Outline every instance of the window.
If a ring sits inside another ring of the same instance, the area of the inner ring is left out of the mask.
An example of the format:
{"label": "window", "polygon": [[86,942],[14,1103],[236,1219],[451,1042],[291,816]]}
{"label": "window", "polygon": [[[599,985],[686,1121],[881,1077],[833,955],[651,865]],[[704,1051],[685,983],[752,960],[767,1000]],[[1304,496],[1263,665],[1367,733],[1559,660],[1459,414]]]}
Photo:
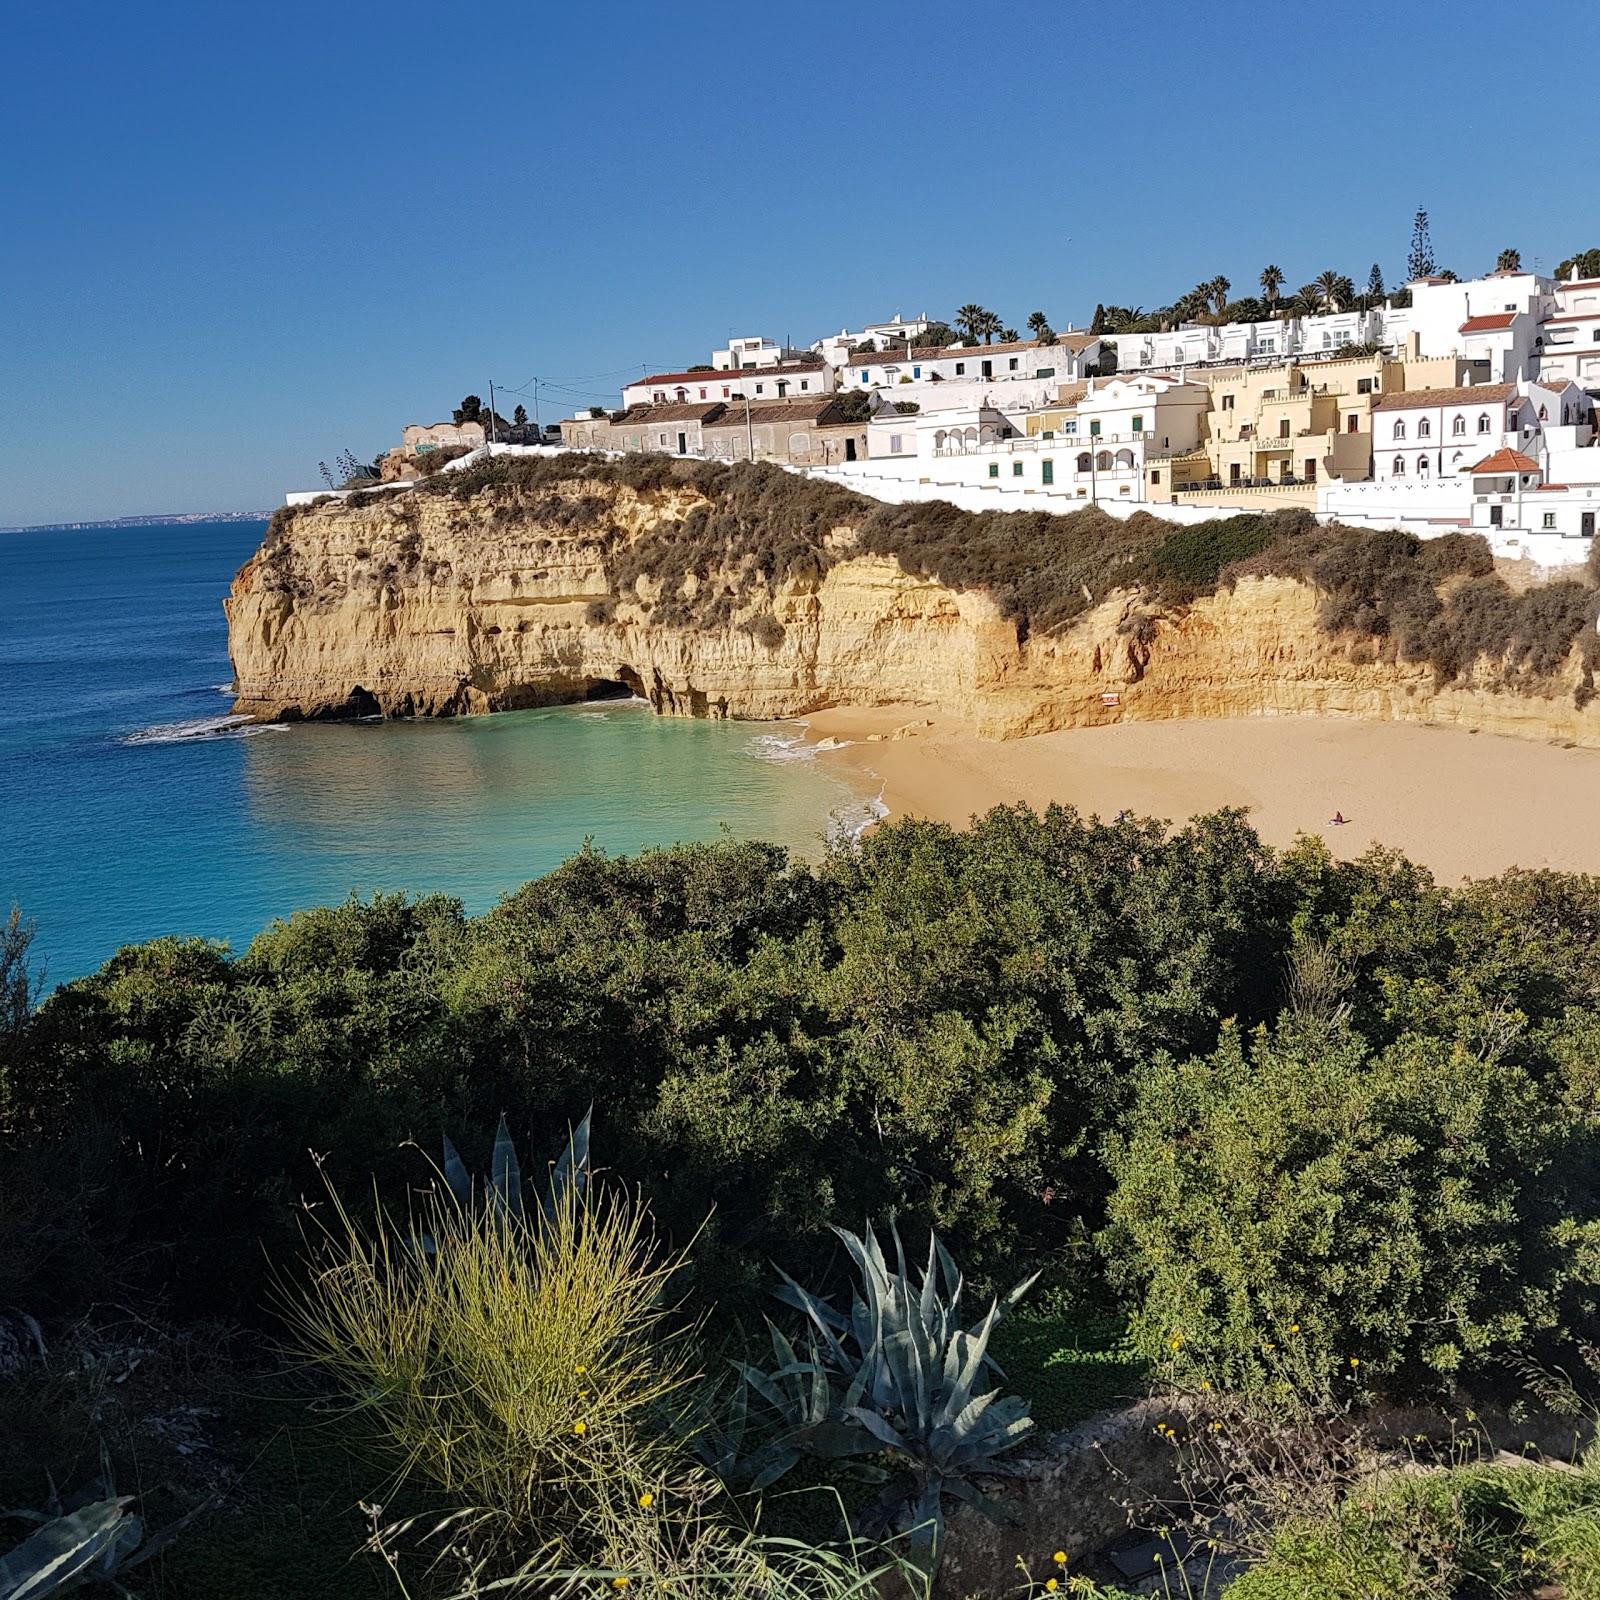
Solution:
{"label": "window", "polygon": [[1457,416],[1453,422],[1452,431],[1453,435],[1458,437],[1466,434],[1466,420],[1464,416]]}
{"label": "window", "polygon": [[1053,485],[1053,460],[1046,458],[1041,461],[1041,482],[1045,485]]}
{"label": "window", "polygon": [[1286,418],[1279,421],[1279,439],[1287,439],[1291,437],[1291,420]]}
{"label": "window", "polygon": [[1069,419],[1064,421],[1062,431],[1069,435],[1075,435],[1078,431],[1078,423],[1077,419]]}
{"label": "window", "polygon": [[1263,338],[1260,342],[1260,349],[1263,353],[1270,354],[1275,352],[1276,346],[1276,339],[1270,338]]}
{"label": "window", "polygon": [[1101,432],[1101,422],[1097,418],[1090,421],[1090,437],[1098,437]]}
{"label": "window", "polygon": [[1159,470],[1153,470],[1150,475],[1150,481],[1153,486],[1159,485],[1161,480],[1161,475]]}
{"label": "window", "polygon": [[1417,467],[1419,476],[1427,476],[1430,470],[1430,460],[1425,454],[1419,457]]}
{"label": "window", "polygon": [[1397,420],[1393,426],[1392,438],[1397,439],[1405,439],[1407,432],[1406,425],[1403,420]]}
{"label": "window", "polygon": [[1082,472],[1089,472],[1092,468],[1092,460],[1091,456],[1088,452],[1084,452],[1077,455],[1076,466],[1077,471]]}
{"label": "window", "polygon": [[707,391],[703,386],[699,390],[699,398],[704,401],[707,397]]}
{"label": "window", "polygon": [[675,390],[676,400],[680,403],[686,403],[688,397],[687,390],[683,387],[679,387]]}
{"label": "window", "polygon": [[1431,438],[1431,420],[1427,418],[1419,419],[1419,425],[1418,432],[1419,438]]}
{"label": "window", "polygon": [[1542,528],[1545,530],[1554,530],[1556,526],[1556,515],[1552,512],[1544,512],[1542,518]]}
{"label": "window", "polygon": [[808,391],[809,385],[809,379],[802,379],[800,382],[800,387],[802,392]]}
{"label": "window", "polygon": [[1355,434],[1359,432],[1359,414],[1355,413],[1350,413],[1347,417],[1347,432],[1351,434]]}
{"label": "window", "polygon": [[1477,427],[1478,434],[1483,435],[1489,434],[1491,430],[1491,422],[1489,417],[1486,413],[1479,416]]}
{"label": "window", "polygon": [[1012,357],[1008,359],[1008,371],[1017,371],[1019,364],[1018,358]]}
{"label": "window", "polygon": [[1230,393],[1222,396],[1221,409],[1225,411],[1232,411],[1235,407],[1235,396]]}
{"label": "window", "polygon": [[1021,477],[1023,474],[1023,463],[1019,461],[1013,463],[1012,470],[1013,477]]}
{"label": "window", "polygon": [[999,468],[997,463],[989,463],[987,471],[988,478],[997,479],[999,475]]}
{"label": "window", "polygon": [[965,362],[956,362],[954,370],[956,376],[962,376],[965,372]]}
{"label": "window", "polygon": [[1132,419],[1131,430],[1133,434],[1140,434],[1143,430],[1143,420],[1141,415],[1134,415]]}
{"label": "window", "polygon": [[758,395],[764,392],[764,385],[759,382],[755,384],[755,391]]}
{"label": "window", "polygon": [[921,375],[921,370],[920,366],[913,366],[913,378],[920,379]]}
{"label": "window", "polygon": [[1401,477],[1405,476],[1405,461],[1403,457],[1398,455],[1394,458],[1392,470],[1392,476],[1397,477]]}
{"label": "window", "polygon": [[1056,374],[1056,370],[1053,366],[1037,369],[1035,376],[1041,379],[1054,377]]}
{"label": "window", "polygon": [[1371,394],[1373,391],[1373,380],[1370,378],[1362,378],[1357,380],[1357,394]]}

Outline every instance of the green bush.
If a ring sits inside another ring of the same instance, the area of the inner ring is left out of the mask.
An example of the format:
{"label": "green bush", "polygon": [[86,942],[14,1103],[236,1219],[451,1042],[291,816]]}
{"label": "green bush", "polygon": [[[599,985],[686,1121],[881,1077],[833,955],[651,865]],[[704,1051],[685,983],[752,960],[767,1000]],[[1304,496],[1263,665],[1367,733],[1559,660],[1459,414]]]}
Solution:
{"label": "green bush", "polygon": [[1529,1595],[1539,1585],[1557,1583],[1569,1600],[1591,1600],[1600,1595],[1600,1466],[1592,1461],[1570,1471],[1533,1464],[1510,1466],[1476,1465],[1439,1473],[1399,1477],[1386,1486],[1354,1495],[1333,1514],[1314,1519],[1291,1519],[1274,1532],[1265,1559],[1226,1588],[1227,1600],[1451,1600]]}
{"label": "green bush", "polygon": [[1188,1371],[1232,1384],[1266,1381],[1290,1358],[1312,1381],[1335,1388],[1409,1390],[1567,1333],[1568,1295],[1593,1296],[1592,1255],[1600,1228],[1588,1176],[1600,1156],[1593,1132],[1549,1102],[1524,1068],[1424,1037],[1408,1036],[1380,1052],[1328,1025],[1286,1019],[1273,1035],[1226,1030],[1219,1048],[1205,1060],[1156,1064],[1147,1073],[1127,1128],[1109,1147],[1114,1187],[1104,1243],[1116,1278],[1135,1298],[1134,1340],[1149,1357],[1172,1356]]}

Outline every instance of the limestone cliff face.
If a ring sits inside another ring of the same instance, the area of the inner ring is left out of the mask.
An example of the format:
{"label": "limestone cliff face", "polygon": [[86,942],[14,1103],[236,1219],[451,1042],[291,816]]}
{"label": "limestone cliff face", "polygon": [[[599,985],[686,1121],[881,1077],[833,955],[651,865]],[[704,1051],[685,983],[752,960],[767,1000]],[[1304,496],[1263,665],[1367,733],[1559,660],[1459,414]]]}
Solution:
{"label": "limestone cliff face", "polygon": [[[1316,592],[1286,579],[1248,580],[1171,616],[1148,616],[1136,599],[1114,595],[1060,635],[1023,639],[990,598],[906,574],[894,560],[854,552],[854,530],[841,525],[829,537],[835,560],[825,574],[745,603],[711,628],[655,621],[648,578],[621,598],[612,593],[606,558],[700,502],[688,488],[638,494],[625,486],[583,486],[527,504],[490,491],[467,500],[408,494],[355,507],[326,504],[300,513],[238,573],[226,604],[239,710],[266,720],[372,713],[430,715],[484,712],[580,698],[622,684],[665,713],[775,719],[833,706],[921,702],[971,719],[985,735],[1005,737],[1123,719],[1322,713],[1449,724],[1600,746],[1600,701],[1581,711],[1573,699],[1578,666],[1540,696],[1473,687],[1436,690],[1428,666],[1385,663],[1318,629]],[[603,493],[605,534],[571,507]]]}

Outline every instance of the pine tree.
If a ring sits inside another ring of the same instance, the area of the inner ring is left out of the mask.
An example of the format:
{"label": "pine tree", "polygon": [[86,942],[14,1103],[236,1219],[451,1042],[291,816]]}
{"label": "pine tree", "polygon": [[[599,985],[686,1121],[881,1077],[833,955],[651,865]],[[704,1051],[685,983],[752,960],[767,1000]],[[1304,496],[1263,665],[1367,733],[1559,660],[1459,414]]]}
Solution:
{"label": "pine tree", "polygon": [[1379,264],[1375,262],[1371,266],[1366,293],[1375,302],[1383,300],[1386,292],[1383,275]]}
{"label": "pine tree", "polygon": [[1434,275],[1435,267],[1428,216],[1425,209],[1419,208],[1414,217],[1411,247],[1407,260],[1408,282]]}

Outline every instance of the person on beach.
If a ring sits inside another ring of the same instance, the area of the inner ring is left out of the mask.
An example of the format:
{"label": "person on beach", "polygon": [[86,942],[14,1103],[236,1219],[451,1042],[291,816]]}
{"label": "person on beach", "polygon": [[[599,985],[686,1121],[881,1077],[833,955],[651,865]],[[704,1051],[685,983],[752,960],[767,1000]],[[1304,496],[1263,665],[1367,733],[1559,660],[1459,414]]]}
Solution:
{"label": "person on beach", "polygon": [[1343,818],[1342,811],[1336,811],[1330,821],[1330,825],[1337,826],[1346,825],[1348,819]]}

